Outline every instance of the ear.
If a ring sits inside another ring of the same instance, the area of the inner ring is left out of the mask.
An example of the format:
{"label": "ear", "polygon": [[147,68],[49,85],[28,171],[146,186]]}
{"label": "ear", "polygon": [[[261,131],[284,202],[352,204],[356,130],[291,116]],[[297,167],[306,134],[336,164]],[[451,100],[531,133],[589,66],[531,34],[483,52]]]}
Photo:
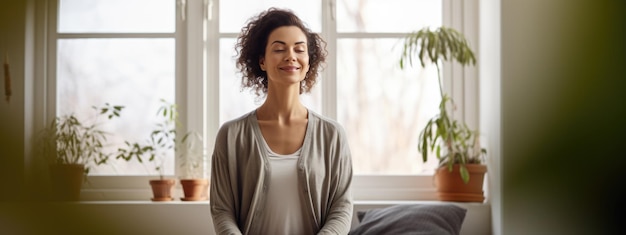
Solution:
{"label": "ear", "polygon": [[264,57],[260,57],[259,60],[259,64],[262,71],[266,71],[264,60]]}

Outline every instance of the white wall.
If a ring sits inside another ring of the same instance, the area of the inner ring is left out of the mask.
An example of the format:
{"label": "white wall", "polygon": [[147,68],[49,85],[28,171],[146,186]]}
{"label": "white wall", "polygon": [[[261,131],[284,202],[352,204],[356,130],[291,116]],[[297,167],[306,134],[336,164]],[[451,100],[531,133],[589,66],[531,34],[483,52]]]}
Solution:
{"label": "white wall", "polygon": [[487,190],[489,192],[487,200],[491,205],[492,215],[492,230],[494,235],[502,235],[502,207],[501,178],[502,174],[501,165],[501,158],[503,157],[501,151],[501,78],[501,55],[500,4],[500,0],[480,0],[479,7],[479,32],[478,59],[479,87],[480,93],[479,104],[480,110],[479,114],[481,138],[481,142],[488,151],[487,163],[489,171],[487,174],[488,183]]}

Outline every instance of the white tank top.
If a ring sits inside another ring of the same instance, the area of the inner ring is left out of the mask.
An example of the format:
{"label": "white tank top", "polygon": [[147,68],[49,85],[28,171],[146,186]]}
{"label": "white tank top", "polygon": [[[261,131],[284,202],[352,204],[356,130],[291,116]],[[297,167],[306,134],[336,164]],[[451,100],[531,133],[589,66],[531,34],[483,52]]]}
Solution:
{"label": "white tank top", "polygon": [[303,221],[303,210],[301,206],[298,190],[297,162],[301,154],[301,148],[292,154],[284,155],[274,153],[264,141],[269,159],[270,175],[268,184],[267,199],[264,209],[262,226],[260,230],[254,233],[263,234],[288,235],[295,234],[308,234],[312,231],[302,231],[305,229]]}

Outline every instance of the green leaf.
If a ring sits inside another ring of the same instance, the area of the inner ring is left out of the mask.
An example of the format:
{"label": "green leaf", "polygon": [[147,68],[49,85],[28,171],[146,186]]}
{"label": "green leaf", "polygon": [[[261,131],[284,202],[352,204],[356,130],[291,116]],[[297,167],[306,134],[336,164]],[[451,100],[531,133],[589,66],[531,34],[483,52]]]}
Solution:
{"label": "green leaf", "polygon": [[425,67],[424,58],[424,53],[426,46],[426,40],[425,40],[422,38],[420,46],[419,55],[420,62],[422,67]]}
{"label": "green leaf", "polygon": [[437,61],[437,56],[434,52],[433,54],[433,49],[436,45],[436,38],[437,38],[434,33],[430,32],[429,31],[428,37],[427,50],[429,58],[431,62],[436,63]]}
{"label": "green leaf", "polygon": [[[423,159],[422,157],[423,162],[427,162],[428,156],[428,150],[423,148],[422,153]],[[425,137],[423,140],[423,146],[428,146],[427,144],[427,140]]]}
{"label": "green leaf", "polygon": [[467,184],[469,182],[470,176],[468,171],[465,165],[463,164],[461,164],[459,168],[461,177],[464,183]]}

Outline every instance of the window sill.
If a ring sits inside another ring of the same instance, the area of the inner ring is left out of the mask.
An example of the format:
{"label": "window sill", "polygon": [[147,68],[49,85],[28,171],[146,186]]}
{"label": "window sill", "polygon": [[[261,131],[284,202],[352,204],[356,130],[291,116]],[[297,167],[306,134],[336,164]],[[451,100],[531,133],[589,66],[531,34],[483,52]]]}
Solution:
{"label": "window sill", "polygon": [[[433,183],[433,177],[429,175],[355,175],[353,179],[352,189],[352,193],[355,200],[364,201],[385,201],[389,200],[396,201],[417,200],[422,201],[437,201],[436,190]],[[150,187],[147,182],[154,177],[146,176],[90,176],[87,184],[82,187],[81,199],[88,201],[139,201],[148,200],[152,195]],[[182,188],[178,182],[174,188],[172,194],[175,198],[183,197]]]}

